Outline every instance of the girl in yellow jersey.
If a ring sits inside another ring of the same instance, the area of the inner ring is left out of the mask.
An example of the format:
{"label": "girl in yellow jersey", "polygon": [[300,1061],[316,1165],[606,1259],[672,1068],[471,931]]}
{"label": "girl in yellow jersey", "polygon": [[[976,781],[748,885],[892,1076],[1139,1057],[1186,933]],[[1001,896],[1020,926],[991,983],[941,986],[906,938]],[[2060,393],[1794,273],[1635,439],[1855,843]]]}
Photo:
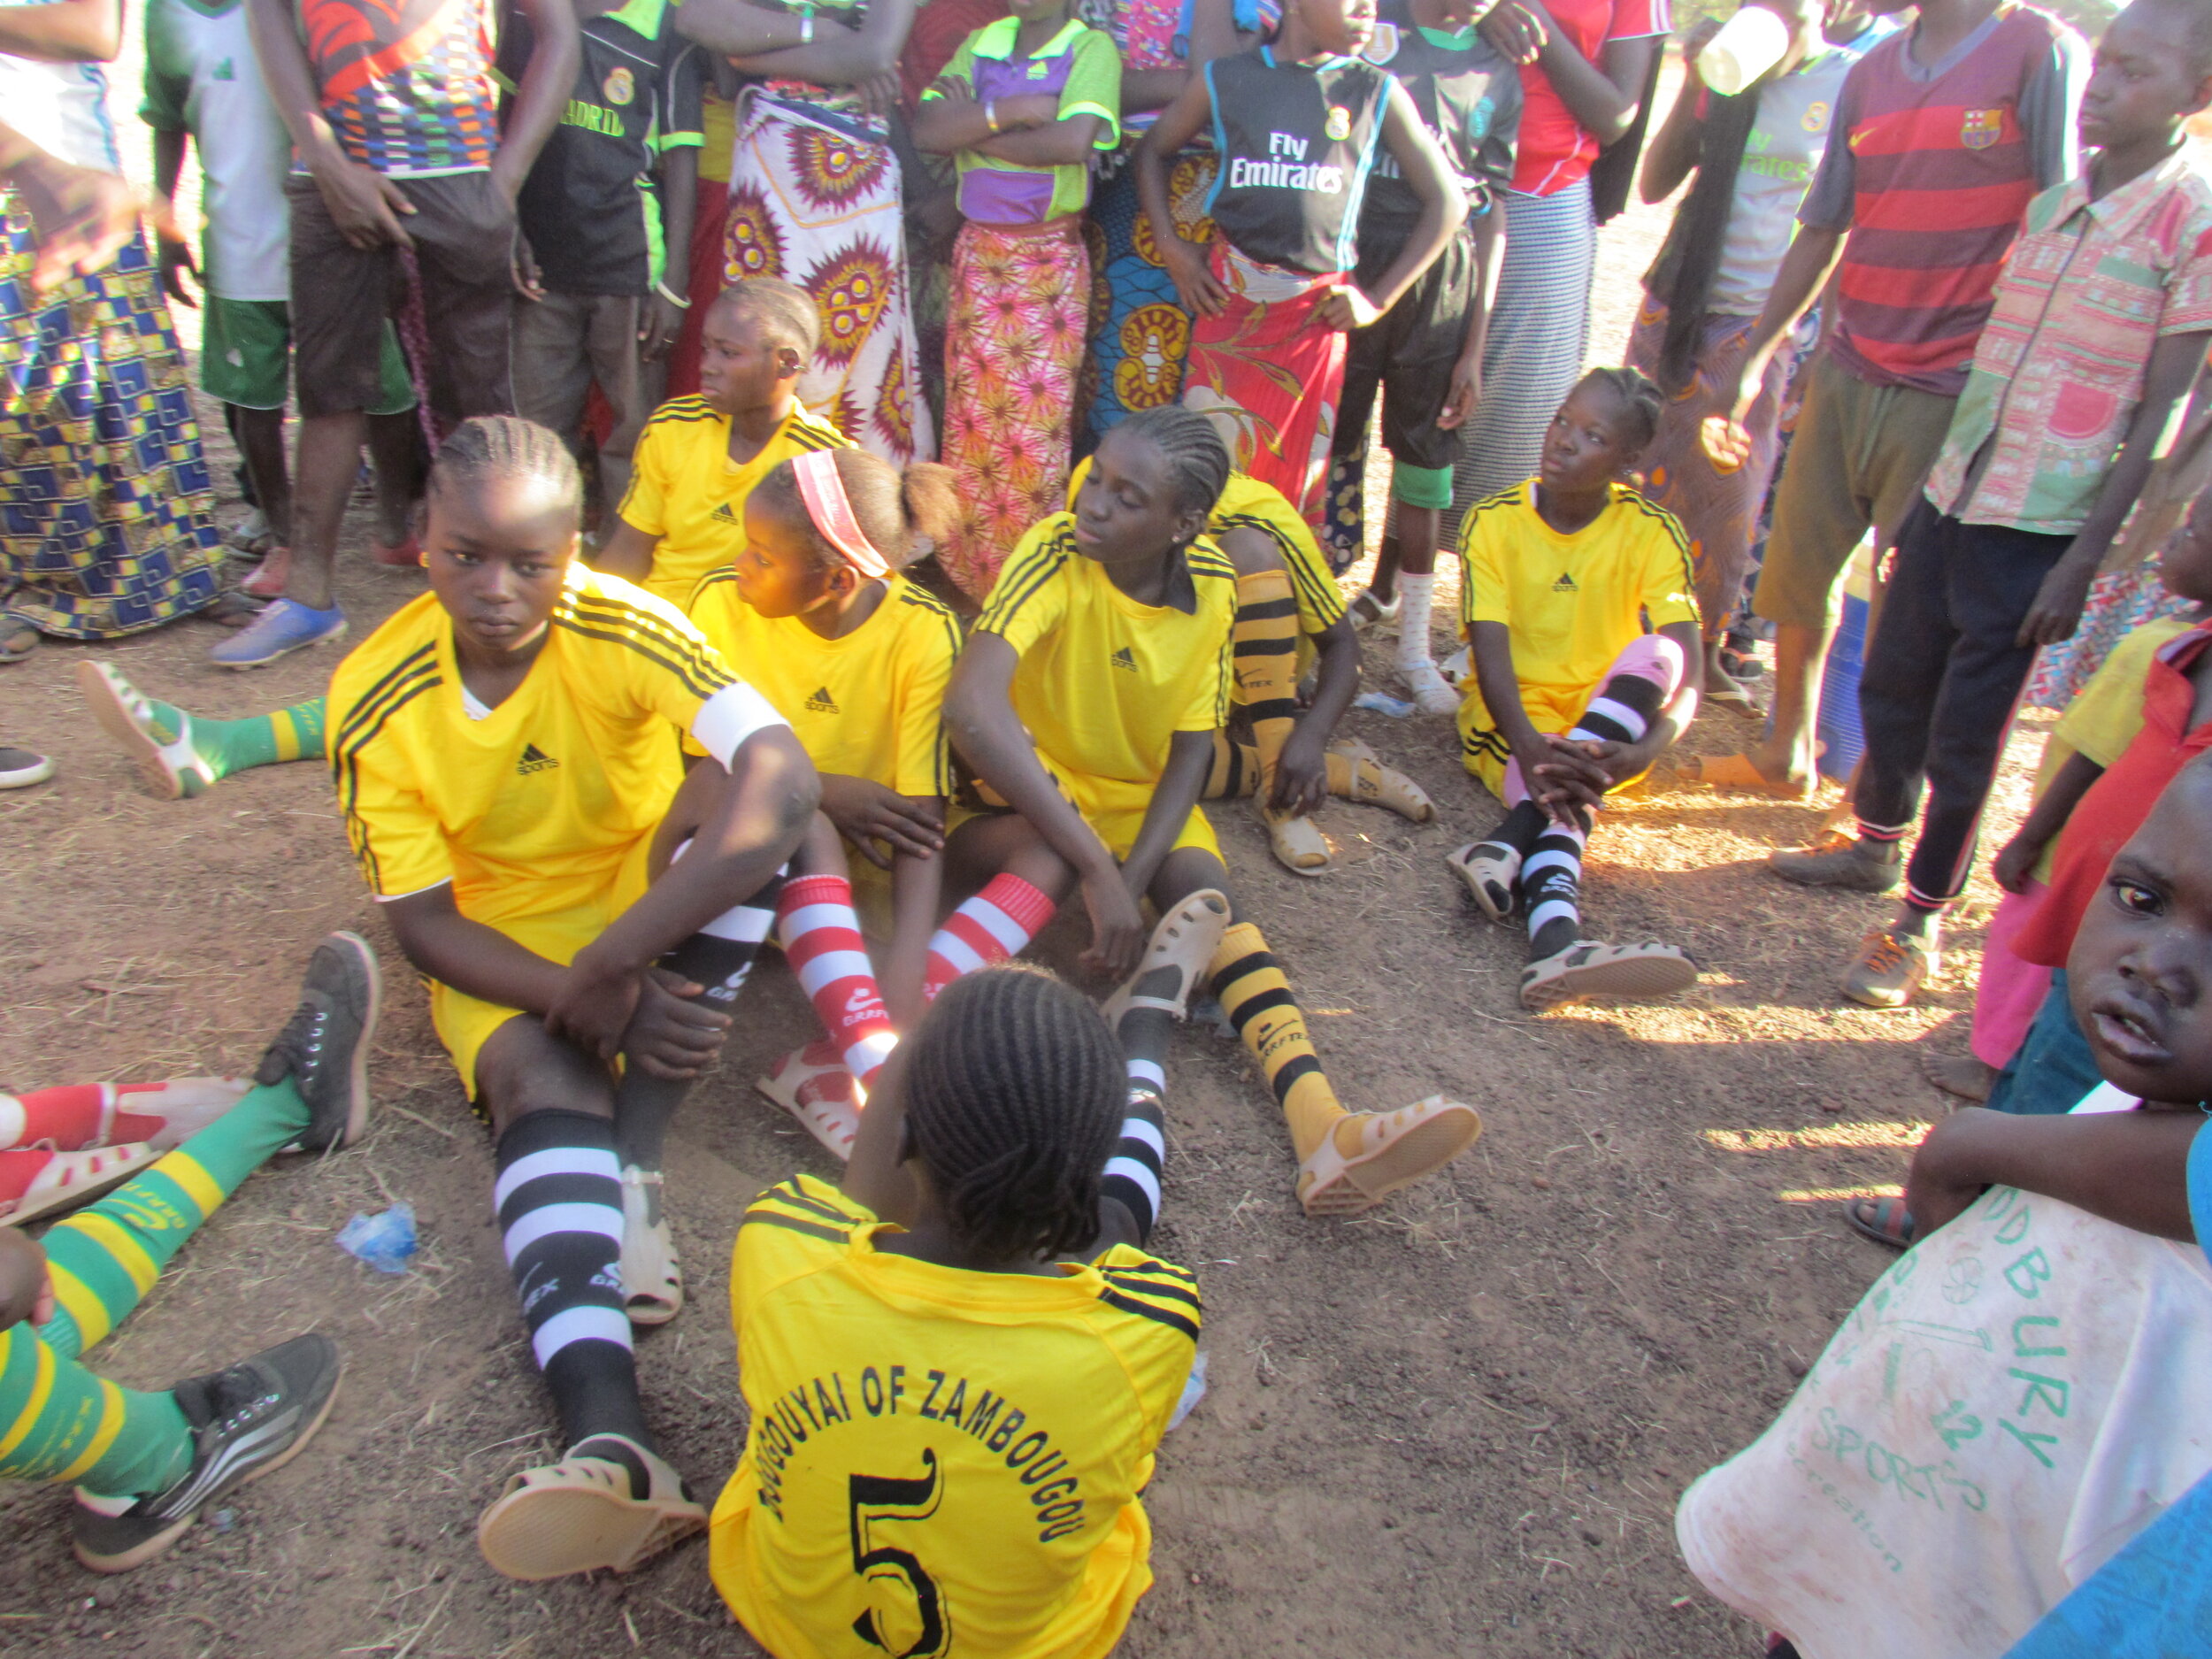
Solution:
{"label": "girl in yellow jersey", "polygon": [[1106,1025],[1082,995],[1038,970],[1003,968],[966,978],[939,999],[891,1065],[841,1188],[803,1176],[768,1191],[749,1211],[733,1250],[733,1306],[751,1427],[743,1456],[714,1510],[710,1572],[732,1610],[774,1659],[856,1659],[888,1653],[957,1659],[1105,1659],[1152,1580],[1141,1491],[1192,1369],[1202,1313],[1193,1275],[1142,1250],[1157,1203],[1157,1139],[1121,1122],[1122,1058]]}
{"label": "girl in yellow jersey", "polygon": [[[568,1448],[557,1462],[519,1474],[479,1521],[480,1547],[495,1569],[526,1580],[637,1564],[707,1519],[654,1447],[638,1394],[630,1325],[672,1317],[681,1300],[657,1199],[666,1123],[693,1079],[720,1048],[734,1000],[772,925],[782,868],[805,832],[819,795],[812,767],[787,726],[671,605],[575,564],[582,491],[573,461],[557,436],[504,416],[465,422],[441,449],[432,472],[424,541],[431,589],[391,617],[342,663],[329,688],[329,757],[356,856],[403,952],[428,983],[433,1022],[464,1084],[495,1131],[494,1202],[509,1270]],[[710,758],[684,774],[672,726],[686,729]]]}
{"label": "girl in yellow jersey", "polygon": [[[1298,1196],[1310,1214],[1353,1214],[1440,1167],[1471,1146],[1480,1125],[1472,1108],[1436,1096],[1390,1114],[1346,1113],[1324,1076],[1288,985],[1256,926],[1236,919],[1217,844],[1198,803],[1229,707],[1237,571],[1203,532],[1230,471],[1227,451],[1204,417],[1166,406],[1126,419],[1101,443],[1071,513],[1056,514],[1033,528],[1007,562],[954,677],[946,708],[954,742],[986,787],[1012,809],[963,823],[948,843],[954,872],[1006,871],[1056,898],[1079,887],[1094,933],[1086,964],[1131,981],[1109,1006],[1131,1062],[1130,1089],[1157,1117],[1169,1027],[1202,973],[1264,1072],[1286,1113],[1299,1160]],[[1149,896],[1164,918],[1148,948],[1138,905]]]}

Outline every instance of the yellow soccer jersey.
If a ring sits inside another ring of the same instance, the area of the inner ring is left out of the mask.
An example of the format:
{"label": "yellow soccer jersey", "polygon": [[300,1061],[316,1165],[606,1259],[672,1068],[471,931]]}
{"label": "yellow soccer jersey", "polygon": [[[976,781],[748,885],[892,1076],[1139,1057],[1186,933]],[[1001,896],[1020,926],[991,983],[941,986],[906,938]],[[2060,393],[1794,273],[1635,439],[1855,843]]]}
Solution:
{"label": "yellow soccer jersey", "polygon": [[[1311,636],[1324,633],[1347,613],[1342,595],[1310,527],[1279,489],[1246,473],[1232,472],[1209,521],[1209,534],[1217,539],[1227,530],[1247,526],[1259,531],[1273,542],[1289,573],[1298,605],[1302,634]],[[1092,461],[1087,457],[1076,465],[1066,493],[1070,511]]]}
{"label": "yellow soccer jersey", "polygon": [[696,396],[664,403],[647,422],[634,454],[632,481],[618,511],[622,519],[639,531],[659,538],[651,570],[641,585],[656,595],[680,607],[709,572],[731,564],[746,545],[743,525],[745,502],[752,488],[782,461],[804,452],[851,446],[835,426],[796,406],[758,455],[741,466],[728,459],[731,422]]}
{"label": "yellow soccer jersey", "polygon": [[[1507,625],[1524,708],[1539,731],[1569,732],[1620,651],[1647,629],[1698,618],[1687,540],[1675,518],[1623,485],[1613,486],[1611,502],[1592,523],[1571,536],[1552,530],[1532,505],[1533,480],[1475,504],[1464,516],[1461,538],[1463,634],[1479,621]],[[1458,720],[1467,766],[1494,786],[1509,757],[1471,675],[1465,681]]]}
{"label": "yellow soccer jersey", "polygon": [[710,1573],[733,1613],[777,1659],[880,1659],[885,1653],[957,1659],[1104,1659],[1149,1583],[1149,1527],[1138,1497],[1193,1362],[1202,1310],[1192,1274],[1123,1245],[1057,1276],[974,1273],[877,1251],[873,1240],[887,1225],[821,1181],[802,1175],[761,1195],[739,1232],[731,1276],[742,1386],[752,1423],[746,1449],[713,1511]]}
{"label": "yellow soccer jersey", "polygon": [[1210,540],[1201,536],[1186,553],[1197,596],[1194,612],[1139,603],[1116,589],[1100,564],[1081,555],[1074,542],[1071,513],[1045,518],[1025,534],[1002,567],[976,630],[1002,636],[1022,657],[1012,684],[1012,706],[1042,755],[1054,767],[1086,776],[1148,785],[1162,776],[1174,733],[1220,728],[1226,718],[1233,684],[1231,639],[1236,605],[1236,572]]}
{"label": "yellow soccer jersey", "polygon": [[726,568],[710,574],[696,588],[685,609],[706,637],[788,721],[819,772],[865,778],[899,793],[914,796],[949,795],[952,787],[949,748],[942,725],[942,701],[962,641],[957,621],[946,604],[900,575],[888,578],[888,592],[865,623],[842,639],[826,640],[797,618],[764,618],[741,598],[733,572]]}
{"label": "yellow soccer jersey", "polygon": [[373,894],[385,900],[451,882],[462,913],[491,926],[590,906],[610,887],[634,845],[659,825],[682,778],[672,721],[726,764],[753,733],[782,723],[766,702],[733,673],[681,613],[626,582],[572,565],[543,647],[520,687],[480,718],[472,717],[455,658],[452,624],[434,594],[424,594],[393,615],[341,663],[328,689],[328,752],[353,847]]}

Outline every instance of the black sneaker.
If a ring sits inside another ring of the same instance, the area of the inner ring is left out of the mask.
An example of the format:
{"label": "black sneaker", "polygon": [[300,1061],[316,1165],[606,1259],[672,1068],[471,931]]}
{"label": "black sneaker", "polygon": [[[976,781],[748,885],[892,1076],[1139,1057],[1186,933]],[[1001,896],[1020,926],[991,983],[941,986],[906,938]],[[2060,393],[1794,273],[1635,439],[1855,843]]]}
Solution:
{"label": "black sneaker", "polygon": [[370,1108],[365,1063],[380,1003],[380,976],[373,948],[356,933],[341,931],[328,935],[316,947],[303,979],[299,1004],[257,1066],[254,1080],[264,1087],[293,1078],[310,1111],[310,1125],[288,1150],[326,1151],[352,1144],[365,1129]]}
{"label": "black sneaker", "polygon": [[196,1452],[190,1470],[165,1492],[141,1497],[119,1513],[107,1513],[101,1501],[80,1490],[72,1519],[73,1549],[82,1565],[97,1572],[121,1572],[143,1563],[173,1544],[204,1506],[242,1484],[279,1468],[303,1448],[326,1419],[335,1397],[343,1365],[334,1341],[320,1334],[308,1333],[218,1371],[178,1383],[173,1391],[195,1433]]}

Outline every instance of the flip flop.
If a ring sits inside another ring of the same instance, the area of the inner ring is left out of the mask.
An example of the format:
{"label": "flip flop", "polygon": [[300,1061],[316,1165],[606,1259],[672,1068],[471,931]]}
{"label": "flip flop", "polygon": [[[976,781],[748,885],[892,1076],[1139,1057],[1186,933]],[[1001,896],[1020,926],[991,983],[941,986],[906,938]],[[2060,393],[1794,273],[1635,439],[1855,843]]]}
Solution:
{"label": "flip flop", "polygon": [[663,1460],[622,1435],[602,1434],[581,1443],[582,1448],[613,1440],[629,1448],[647,1471],[650,1487],[645,1498],[633,1496],[631,1472],[617,1460],[572,1454],[555,1463],[523,1471],[511,1479],[503,1495],[484,1511],[477,1525],[480,1548],[488,1564],[506,1577],[526,1581],[540,1581],[598,1570],[627,1572],[687,1536],[705,1530],[709,1513],[691,1499],[679,1474]]}
{"label": "flip flop", "polygon": [[0,791],[27,787],[49,780],[56,774],[57,765],[51,758],[29,750],[0,744]]}
{"label": "flip flop", "polygon": [[34,653],[41,638],[37,628],[23,618],[8,616],[0,618],[0,664],[19,662]]}
{"label": "flip flop", "polygon": [[1747,756],[1740,753],[1723,757],[1683,756],[1678,774],[1682,782],[1730,792],[1753,795],[1802,804],[1810,803],[1817,787],[1817,777],[1809,777],[1801,786],[1773,782],[1762,773]]}
{"label": "flip flop", "polygon": [[1258,809],[1275,858],[1284,868],[1299,876],[1317,878],[1325,874],[1334,863],[1334,856],[1326,837],[1310,816],[1270,813],[1264,807]]}
{"label": "flip flop", "polygon": [[1359,803],[1382,806],[1415,823],[1427,823],[1436,817],[1435,804],[1424,789],[1408,775],[1382,763],[1371,747],[1359,738],[1341,738],[1328,745],[1326,752],[1346,762],[1348,772],[1348,798]]}
{"label": "flip flop", "polygon": [[1705,703],[1747,718],[1761,718],[1765,711],[1740,685],[1732,685],[1724,690],[1708,690],[1704,695]]}
{"label": "flip flop", "polygon": [[1447,864],[1461,879],[1481,910],[1494,922],[1511,923],[1514,914],[1516,887],[1524,857],[1516,849],[1495,841],[1482,841],[1465,845],[1446,857]]}
{"label": "flip flop", "polygon": [[1389,1113],[1360,1113],[1349,1119],[1359,1125],[1359,1149],[1348,1156],[1339,1150],[1335,1131],[1347,1120],[1340,1119],[1313,1154],[1302,1162],[1296,1185],[1298,1200],[1308,1216],[1348,1216],[1371,1210],[1395,1191],[1426,1177],[1471,1148],[1481,1133],[1482,1122],[1474,1108],[1437,1094]]}
{"label": "flip flop", "polygon": [[1845,1203],[1841,1216],[1847,1226],[1861,1236],[1895,1250],[1909,1249],[1916,1240],[1916,1228],[1902,1198],[1895,1196],[1855,1198]]}
{"label": "flip flop", "polygon": [[[1225,895],[1217,889],[1201,889],[1160,918],[1137,970],[1101,1007],[1109,1026],[1118,1030],[1122,1016],[1133,1008],[1158,1009],[1178,1021],[1185,1019],[1189,996],[1211,962],[1230,922],[1230,903]],[[1179,975],[1177,994],[1171,998],[1139,993],[1133,988],[1151,973],[1170,967]]]}
{"label": "flip flop", "polygon": [[1593,995],[1644,998],[1678,992],[1695,984],[1698,971],[1694,962],[1677,948],[1654,941],[1636,946],[1622,946],[1584,939],[1551,956],[1527,965],[1522,972],[1519,995],[1524,1008],[1539,1012]]}
{"label": "flip flop", "polygon": [[[627,1317],[634,1325],[651,1327],[669,1323],[682,1310],[685,1290],[669,1225],[659,1198],[664,1173],[631,1165],[621,1169],[623,1225],[620,1261]],[[658,1220],[647,1219],[658,1210]]]}
{"label": "flip flop", "polygon": [[756,1080],[756,1089],[795,1118],[828,1151],[841,1162],[849,1161],[859,1125],[859,1108],[852,1094],[853,1084],[836,1044],[824,1039],[788,1054],[772,1074]]}

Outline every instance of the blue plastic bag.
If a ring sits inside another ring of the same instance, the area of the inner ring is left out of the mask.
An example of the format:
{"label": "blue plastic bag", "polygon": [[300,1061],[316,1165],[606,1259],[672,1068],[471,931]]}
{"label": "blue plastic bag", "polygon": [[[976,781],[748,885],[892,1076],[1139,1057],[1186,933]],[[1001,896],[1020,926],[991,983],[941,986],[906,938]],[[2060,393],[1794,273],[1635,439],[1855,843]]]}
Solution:
{"label": "blue plastic bag", "polygon": [[376,1215],[356,1213],[336,1236],[336,1243],[365,1263],[384,1273],[397,1274],[406,1271],[408,1262],[418,1248],[415,1213],[411,1203],[403,1202]]}

